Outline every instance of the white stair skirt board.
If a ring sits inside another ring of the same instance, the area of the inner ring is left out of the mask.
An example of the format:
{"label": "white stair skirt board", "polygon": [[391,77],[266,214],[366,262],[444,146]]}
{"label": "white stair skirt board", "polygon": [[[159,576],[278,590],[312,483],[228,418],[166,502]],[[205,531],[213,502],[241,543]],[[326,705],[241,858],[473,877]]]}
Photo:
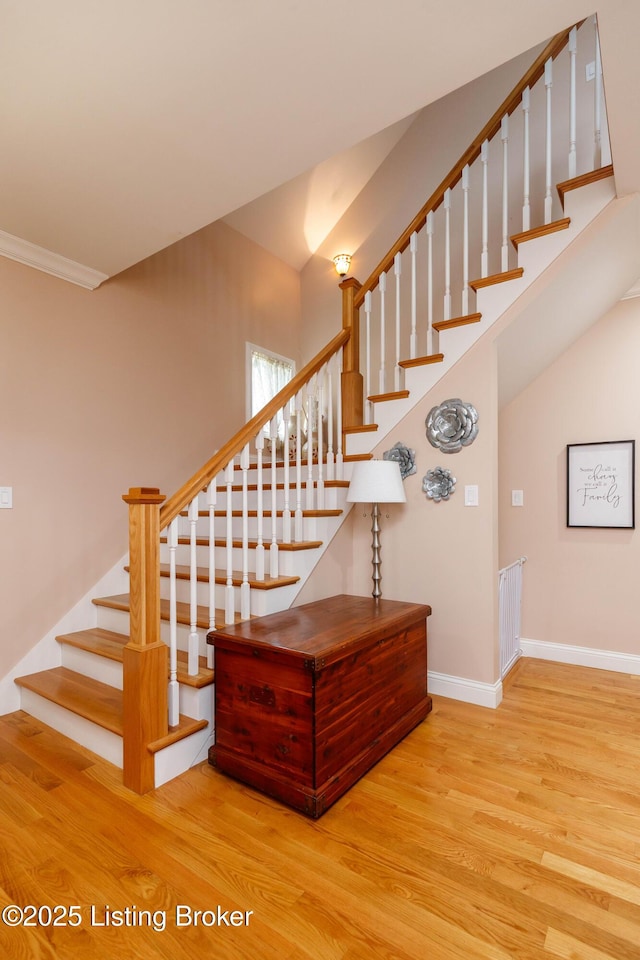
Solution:
{"label": "white stair skirt board", "polygon": [[590,667],[633,675],[640,676],[640,656],[638,655],[578,646],[520,638],[520,646],[523,656],[563,663]]}
{"label": "white stair skirt board", "polygon": [[502,680],[497,681],[491,684],[434,672],[428,670],[428,690],[429,694],[453,699],[494,709],[498,707],[502,699]]}
{"label": "white stair skirt board", "polygon": [[84,718],[79,716],[25,688],[21,692],[21,708],[27,713],[110,762],[119,768],[123,766],[122,738],[115,734]]}
{"label": "white stair skirt board", "polygon": [[207,759],[209,747],[214,744],[213,726],[211,726],[169,746],[155,754],[154,781],[156,788],[180,775],[194,765]]}
{"label": "white stair skirt board", "polygon": [[21,689],[14,682],[14,678],[27,675],[61,665],[62,659],[61,645],[54,639],[59,635],[97,626],[97,609],[92,602],[93,597],[127,592],[129,588],[128,576],[123,569],[129,559],[125,556],[115,564],[49,632],[0,680],[0,711],[5,714],[21,709]]}

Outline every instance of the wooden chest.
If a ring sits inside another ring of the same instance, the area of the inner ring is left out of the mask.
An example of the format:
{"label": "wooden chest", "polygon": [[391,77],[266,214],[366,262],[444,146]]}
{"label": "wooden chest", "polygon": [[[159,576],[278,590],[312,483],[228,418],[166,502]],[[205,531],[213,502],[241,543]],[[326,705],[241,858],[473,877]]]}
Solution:
{"label": "wooden chest", "polygon": [[341,595],[218,630],[210,632],[207,641],[215,646],[215,718],[216,744],[209,750],[209,761],[224,772],[313,817],[318,817],[430,712],[432,699],[427,695],[426,617],[432,612],[428,605]]}

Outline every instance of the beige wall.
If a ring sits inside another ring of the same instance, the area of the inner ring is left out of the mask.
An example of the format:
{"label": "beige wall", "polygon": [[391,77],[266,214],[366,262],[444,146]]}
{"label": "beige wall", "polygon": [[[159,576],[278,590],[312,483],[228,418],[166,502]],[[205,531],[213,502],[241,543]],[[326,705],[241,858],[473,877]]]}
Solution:
{"label": "beige wall", "polygon": [[[638,654],[640,650],[637,601],[640,540],[633,530],[581,529],[566,527],[566,444],[573,443],[636,439],[640,434],[640,384],[637,371],[640,352],[640,299],[621,301],[515,399],[500,415],[500,562],[506,564],[525,554],[522,636],[528,639]],[[524,508],[511,508],[511,489],[524,490]]]}
{"label": "beige wall", "polygon": [[299,274],[224,224],[219,223],[200,231],[90,292],[0,257],[1,318],[0,379],[0,485],[13,487],[14,509],[0,511],[0,607],[2,614],[0,641],[0,677],[127,551],[127,509],[120,497],[131,485],[155,485],[169,496],[245,421],[245,340],[249,340],[299,360]]}

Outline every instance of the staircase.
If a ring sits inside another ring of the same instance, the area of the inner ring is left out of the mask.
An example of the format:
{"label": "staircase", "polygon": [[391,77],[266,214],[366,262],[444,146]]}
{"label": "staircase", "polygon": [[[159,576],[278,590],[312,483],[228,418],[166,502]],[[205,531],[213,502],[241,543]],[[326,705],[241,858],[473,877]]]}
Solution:
{"label": "staircase", "polygon": [[[578,29],[574,28],[553,39],[364,285],[350,278],[343,282],[343,329],[286,387],[168,501],[154,488],[135,488],[124,497],[130,510],[129,593],[95,598],[96,625],[59,636],[60,666],[18,678],[22,708],[123,768],[125,784],[141,793],[165,782],[204,758],[213,740],[213,700],[215,669],[205,635],[214,627],[290,608],[347,514],[346,494],[353,460],[369,457],[400,420],[542,274],[613,198],[613,170],[596,147],[593,169],[577,176],[574,149],[577,135],[571,127],[569,167],[575,174],[557,185],[556,198],[550,199],[551,160],[542,171],[527,159],[529,103],[537,82],[546,90],[547,128],[551,65],[564,53],[575,63]],[[523,141],[525,145],[524,189],[507,176],[508,118],[522,105]],[[515,192],[524,196],[522,230],[506,234]],[[497,177],[498,202],[491,201],[491,150],[502,158],[502,178]],[[541,186],[538,225],[531,228],[534,182]],[[482,199],[473,210],[469,206],[469,191],[474,183]],[[495,254],[488,247],[491,232],[502,238]],[[427,284],[416,280],[421,257]],[[396,296],[387,300],[387,274]],[[460,291],[460,310],[454,308],[454,290]],[[480,276],[473,277],[469,264],[476,262]],[[434,244],[436,234],[443,239],[438,253]],[[385,325],[395,304],[395,322]],[[365,345],[361,371],[360,339]],[[493,256],[499,268],[490,273]]]}

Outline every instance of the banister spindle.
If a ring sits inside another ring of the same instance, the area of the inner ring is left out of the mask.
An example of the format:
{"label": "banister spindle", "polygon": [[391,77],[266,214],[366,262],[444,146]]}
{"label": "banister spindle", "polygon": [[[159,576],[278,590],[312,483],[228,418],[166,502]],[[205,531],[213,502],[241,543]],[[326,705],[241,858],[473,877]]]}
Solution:
{"label": "banister spindle", "polygon": [[335,465],[334,432],[335,428],[333,412],[333,393],[334,389],[333,366],[334,366],[332,357],[326,365],[327,375],[327,436],[328,446],[326,459],[327,469],[327,480],[332,481],[336,479],[335,474]]}
{"label": "banister spindle", "polygon": [[394,258],[395,298],[395,353],[394,376],[394,391],[400,390],[400,382],[401,368],[399,365],[401,357],[400,352],[401,298],[401,272],[402,268],[401,257],[401,253],[397,252]]}
{"label": "banister spindle", "polygon": [[240,462],[242,477],[242,582],[240,590],[240,614],[243,621],[250,618],[250,590],[248,573],[249,563],[248,558],[249,554],[248,547],[248,472],[250,460],[248,443],[246,444],[240,455]]}
{"label": "banister spindle", "polygon": [[366,391],[366,413],[365,422],[368,424],[372,422],[372,410],[373,404],[367,399],[372,395],[371,382],[371,324],[372,296],[370,291],[366,292],[364,299],[365,327],[365,339],[366,361],[365,375]]}
{"label": "banister spindle", "polygon": [[508,114],[502,118],[501,127],[502,157],[503,161],[502,168],[502,236],[501,259],[501,270],[505,273],[509,268],[509,230],[508,207],[508,190],[509,184],[508,161],[508,145],[509,141],[508,122]]}
{"label": "banister spindle", "polygon": [[342,353],[340,350],[335,357],[335,361],[337,365],[337,403],[336,426],[337,445],[336,456],[336,480],[344,480],[343,455],[343,419],[342,392],[340,388],[342,377]]}
{"label": "banister spindle", "polygon": [[[295,475],[296,493],[296,502],[294,518],[294,538],[295,542],[301,542],[303,538],[302,484],[302,424],[303,406],[302,389],[296,394],[295,401],[296,429]],[[341,398],[341,390],[339,389],[338,394]]]}
{"label": "banister spindle", "polygon": [[265,581],[265,557],[264,534],[264,489],[263,456],[265,437],[262,427],[254,439],[257,458],[257,467],[256,471],[257,477],[257,542],[255,558],[255,574],[256,580]]}
{"label": "banister spindle", "polygon": [[444,308],[443,319],[447,320],[451,319],[451,234],[450,223],[451,201],[451,189],[447,188],[444,194],[445,237],[445,277]]}
{"label": "banister spindle", "polygon": [[522,228],[523,232],[529,230],[531,221],[530,212],[530,89],[528,85],[523,92],[522,100],[523,122],[523,197]]}
{"label": "banister spindle", "polygon": [[427,214],[426,223],[426,230],[428,243],[427,256],[427,346],[426,355],[432,355],[434,351],[433,308],[434,307],[433,286],[433,252],[434,230],[434,215],[432,210]]}
{"label": "banister spindle", "polygon": [[314,507],[313,453],[313,441],[314,435],[317,429],[316,412],[315,404],[317,375],[314,375],[307,385],[306,391],[307,401],[307,475],[305,485],[305,508],[312,511]]}
{"label": "banister spindle", "polygon": [[278,428],[277,415],[272,418],[270,425],[271,457],[270,483],[271,481],[271,543],[269,553],[269,559],[270,577],[278,577],[278,554],[277,531],[277,450]]}
{"label": "banister spindle", "polygon": [[601,53],[597,23],[597,17],[594,17],[595,29],[595,66],[594,89],[594,170],[600,168],[602,164],[602,74]]}
{"label": "banister spindle", "polygon": [[418,239],[417,232],[415,231],[411,234],[410,241],[411,269],[411,319],[410,348],[409,353],[410,359],[416,358],[417,354],[417,268],[416,264],[417,256],[417,245]]}
{"label": "banister spindle", "polygon": [[318,391],[317,395],[318,413],[317,443],[318,447],[317,462],[316,505],[318,510],[324,509],[324,441],[323,427],[324,391],[324,380],[325,368],[323,367],[318,374]]}
{"label": "banister spindle", "polygon": [[577,44],[577,28],[575,25],[570,32],[568,45],[570,62],[570,116],[569,120],[570,132],[569,140],[570,139],[568,159],[568,179],[576,178],[577,163],[576,152],[576,142],[577,138],[576,127],[576,66]]}
{"label": "banister spindle", "polygon": [[380,303],[380,358],[379,381],[379,393],[384,394],[386,389],[385,380],[385,371],[386,335],[385,324],[386,320],[385,313],[386,287],[386,273],[382,272],[379,279]]}
{"label": "banister spindle", "polygon": [[226,500],[226,530],[225,534],[226,560],[225,614],[225,624],[233,624],[235,617],[235,608],[233,578],[233,526],[232,503],[233,498],[232,489],[234,477],[234,458],[232,458],[225,470]]}
{"label": "banister spindle", "polygon": [[462,301],[462,315],[465,316],[469,314],[469,165],[465,164],[462,173],[463,213],[463,278]]}
{"label": "banister spindle", "polygon": [[481,278],[486,278],[489,274],[488,226],[488,170],[489,142],[486,138],[482,144],[481,148],[482,182],[482,237],[481,260]]}
{"label": "banister spindle", "polygon": [[545,225],[551,223],[552,218],[552,105],[553,62],[550,57],[545,63],[544,78],[546,97],[546,146],[544,220]]}
{"label": "banister spindle", "polygon": [[292,537],[292,515],[290,507],[290,441],[289,437],[290,415],[290,404],[288,401],[284,406],[282,412],[282,419],[284,434],[283,467],[283,522],[282,539],[283,543],[291,543]]}
{"label": "banister spindle", "polygon": [[199,498],[197,494],[189,506],[190,554],[190,571],[189,575],[190,597],[190,631],[188,639],[188,674],[192,676],[197,675],[199,668],[199,638],[197,629],[198,623],[197,587],[198,583],[197,556],[197,530]]}
{"label": "banister spindle", "polygon": [[[209,631],[214,630],[216,626],[215,575],[215,508],[217,501],[217,494],[216,477],[214,477],[207,488],[208,526],[208,538],[209,542],[208,551],[209,597]],[[213,667],[214,649],[211,644],[207,644],[207,667]]]}
{"label": "banister spindle", "polygon": [[169,621],[170,625],[169,660],[168,717],[169,727],[176,727],[179,722],[179,685],[177,679],[177,594],[176,571],[176,552],[178,544],[178,531],[179,521],[176,516],[169,526],[168,533],[169,555]]}

